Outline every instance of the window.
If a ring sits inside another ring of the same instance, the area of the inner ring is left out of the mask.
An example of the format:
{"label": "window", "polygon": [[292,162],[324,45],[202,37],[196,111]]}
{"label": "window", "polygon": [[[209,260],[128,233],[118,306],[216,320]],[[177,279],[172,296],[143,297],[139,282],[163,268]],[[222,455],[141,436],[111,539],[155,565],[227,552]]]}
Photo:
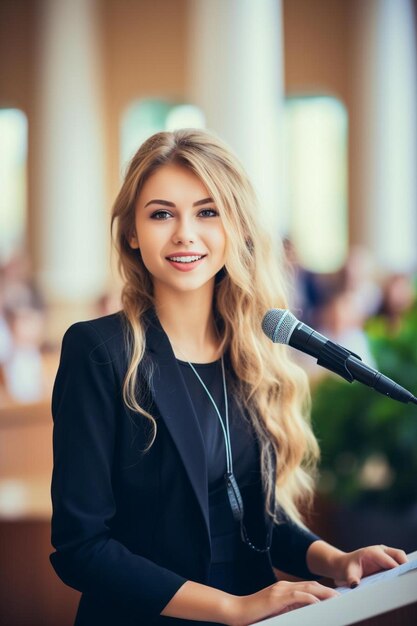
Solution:
{"label": "window", "polygon": [[348,123],[346,107],[335,98],[323,96],[311,96],[309,97],[291,97],[286,100],[285,113],[286,167],[287,193],[287,227],[288,233],[296,248],[301,264],[312,271],[321,272],[332,272],[340,268],[346,259],[348,243],[347,174],[347,141]]}
{"label": "window", "polygon": [[0,179],[1,183],[0,204],[0,263],[6,263],[14,253],[23,246],[25,235],[27,202],[26,198],[27,186],[27,119],[24,113],[17,109],[0,109]]}
{"label": "window", "polygon": [[143,100],[133,103],[129,107],[123,116],[121,126],[121,156],[122,168],[124,168],[143,141],[153,134],[165,130],[173,130],[184,127],[205,128],[205,118],[203,112],[198,107],[188,104],[175,104],[160,100]]}

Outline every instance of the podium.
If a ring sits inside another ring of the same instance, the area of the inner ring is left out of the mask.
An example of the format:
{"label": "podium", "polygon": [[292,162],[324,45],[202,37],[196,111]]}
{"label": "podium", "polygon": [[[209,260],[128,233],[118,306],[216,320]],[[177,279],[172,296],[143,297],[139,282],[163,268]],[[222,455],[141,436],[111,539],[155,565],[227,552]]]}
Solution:
{"label": "podium", "polygon": [[[268,626],[347,626],[353,624],[365,626],[405,626],[417,624],[417,568],[389,580],[382,580],[366,586],[357,588],[338,597],[327,600],[314,605],[303,607],[281,615],[257,622],[257,625]],[[409,560],[417,559],[417,551],[408,555]]]}

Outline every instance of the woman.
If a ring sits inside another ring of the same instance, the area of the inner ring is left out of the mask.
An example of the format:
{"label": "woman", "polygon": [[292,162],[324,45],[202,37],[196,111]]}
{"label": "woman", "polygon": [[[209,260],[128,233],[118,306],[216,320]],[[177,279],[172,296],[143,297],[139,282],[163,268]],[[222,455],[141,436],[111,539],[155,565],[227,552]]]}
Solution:
{"label": "woman", "polygon": [[[343,554],[303,527],[297,507],[311,495],[313,467],[319,452],[306,416],[307,384],[303,372],[290,361],[283,346],[273,346],[261,331],[261,318],[270,307],[285,307],[285,285],[281,270],[274,265],[270,244],[258,225],[255,194],[239,162],[218,139],[201,130],[185,129],[155,134],[142,145],[133,159],[113,209],[120,269],[124,280],[122,312],[72,326],[66,333],[53,396],[54,450],[52,542],[56,550],[51,556],[52,565],[65,583],[83,592],[75,624],[126,625],[199,622],[247,625],[272,615],[335,596],[336,592],[310,580],[325,575],[343,583],[356,584],[363,575],[404,562],[402,551],[377,546]],[[272,566],[307,580],[293,583],[276,581]]]}

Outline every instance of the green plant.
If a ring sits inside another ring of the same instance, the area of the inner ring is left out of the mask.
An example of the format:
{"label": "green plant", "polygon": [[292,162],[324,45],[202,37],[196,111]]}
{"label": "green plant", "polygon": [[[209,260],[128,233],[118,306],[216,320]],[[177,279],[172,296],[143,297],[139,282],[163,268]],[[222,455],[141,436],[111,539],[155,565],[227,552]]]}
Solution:
{"label": "green plant", "polygon": [[[375,505],[388,510],[405,509],[417,504],[417,406],[394,401],[356,382],[352,384],[333,377],[326,377],[313,390],[312,420],[314,428],[320,443],[322,454],[320,472],[319,489],[340,502],[351,505]],[[383,318],[373,318],[367,325],[367,331],[374,356],[379,370],[417,395],[417,306],[403,317],[401,328],[391,334]]]}

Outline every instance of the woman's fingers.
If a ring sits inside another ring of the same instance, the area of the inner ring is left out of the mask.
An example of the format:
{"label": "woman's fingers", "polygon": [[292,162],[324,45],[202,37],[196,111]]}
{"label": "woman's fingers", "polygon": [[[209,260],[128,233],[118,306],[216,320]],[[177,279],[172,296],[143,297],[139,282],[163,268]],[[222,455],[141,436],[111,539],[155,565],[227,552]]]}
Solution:
{"label": "woman's fingers", "polygon": [[391,569],[403,563],[407,562],[407,558],[405,552],[399,549],[393,548],[383,545],[376,545],[364,548],[347,555],[346,580],[346,584],[352,587],[356,587],[363,576],[367,576],[381,570]]}
{"label": "woman's fingers", "polygon": [[346,577],[347,586],[353,588],[357,587],[359,583],[363,573],[361,564],[357,562],[353,562],[348,565]]}
{"label": "woman's fingers", "polygon": [[339,596],[338,592],[315,581],[305,581],[296,583],[292,583],[284,581],[280,581],[273,586],[278,595],[285,593],[295,594],[301,592],[315,597],[318,601],[327,599],[332,597]]}
{"label": "woman's fingers", "polygon": [[315,596],[306,592],[299,590],[293,590],[289,595],[285,602],[281,602],[281,607],[277,613],[274,612],[274,615],[279,615],[293,610],[305,606],[315,604],[321,601]]}
{"label": "woman's fingers", "polygon": [[339,595],[337,592],[316,582],[286,583],[284,580],[275,585],[276,606],[273,614],[277,615],[308,605],[319,603],[319,602]]}
{"label": "woman's fingers", "polygon": [[320,600],[323,600],[338,596],[340,594],[333,589],[320,584],[320,583],[312,581],[305,583],[307,591],[316,597]]}
{"label": "woman's fingers", "polygon": [[232,623],[241,624],[247,624],[257,622],[264,619],[285,613],[300,607],[313,604],[340,595],[336,591],[313,581],[290,582],[284,581],[280,581],[254,594],[242,597],[237,597],[237,619]]}
{"label": "woman's fingers", "polygon": [[403,550],[383,545],[380,546],[384,553],[388,554],[390,556],[395,560],[397,564],[403,564],[407,562],[408,560],[406,553]]}
{"label": "woman's fingers", "polygon": [[392,554],[392,550],[396,550],[383,546],[377,546],[377,550],[375,550],[373,557],[374,562],[375,562],[383,569],[391,569],[399,565],[400,561],[396,560],[395,556]]}

